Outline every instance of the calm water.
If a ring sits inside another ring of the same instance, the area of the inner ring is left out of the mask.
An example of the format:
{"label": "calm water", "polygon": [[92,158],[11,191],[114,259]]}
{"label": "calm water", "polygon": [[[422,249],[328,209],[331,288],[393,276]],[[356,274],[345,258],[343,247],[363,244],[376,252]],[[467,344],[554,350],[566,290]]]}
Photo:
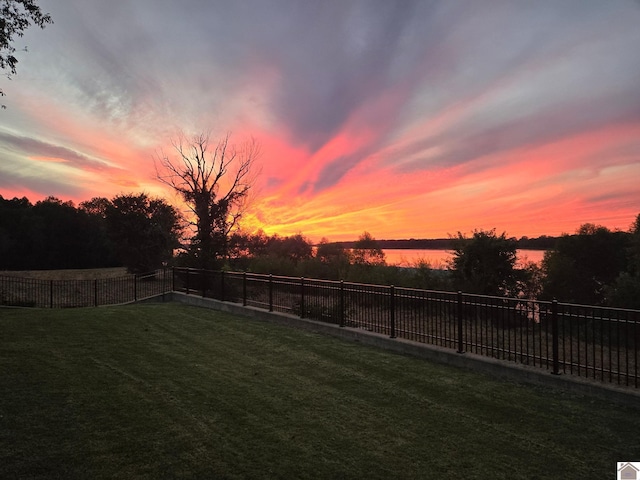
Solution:
{"label": "calm water", "polygon": [[[430,263],[433,268],[446,268],[446,263],[452,256],[449,250],[416,249],[384,249],[387,264],[392,265],[405,266],[413,266],[415,262],[423,260]],[[544,250],[518,250],[518,262],[525,260],[531,261],[540,264],[544,255]]]}

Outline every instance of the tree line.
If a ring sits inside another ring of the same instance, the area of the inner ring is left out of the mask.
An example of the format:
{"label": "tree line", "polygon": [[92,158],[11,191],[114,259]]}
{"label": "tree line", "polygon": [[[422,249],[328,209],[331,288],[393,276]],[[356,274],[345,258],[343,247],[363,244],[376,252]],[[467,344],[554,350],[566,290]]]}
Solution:
{"label": "tree line", "polygon": [[[416,261],[411,269],[387,265],[381,243],[366,231],[355,242],[343,244],[323,239],[316,245],[301,234],[284,236],[236,231],[225,236],[225,252],[214,252],[215,268],[273,274],[382,284],[439,290],[457,290],[485,295],[516,297],[631,308],[640,308],[640,214],[628,231],[612,231],[605,227],[592,224],[581,225],[575,233],[558,237],[540,265],[530,262],[522,266],[517,266],[516,255],[519,247],[517,239],[494,231],[477,230],[469,237],[459,232],[448,239],[452,260],[445,270],[433,268],[427,261]],[[200,249],[190,248],[197,238],[185,236],[187,224],[176,209],[164,200],[141,194],[120,194],[112,198],[94,198],[77,205],[51,196],[33,204],[26,198],[0,199],[0,269],[7,270],[125,267],[132,273],[146,272],[165,265],[201,267]]]}
{"label": "tree line", "polygon": [[162,199],[143,194],[123,194],[111,198],[97,198],[81,203],[77,208],[72,201],[63,201],[55,197],[49,197],[33,204],[25,197],[21,198],[5,199],[0,195],[0,270],[62,269],[79,268],[98,268],[125,266],[132,274],[152,270],[172,259],[174,250],[180,246],[179,241],[182,229],[179,213]]}

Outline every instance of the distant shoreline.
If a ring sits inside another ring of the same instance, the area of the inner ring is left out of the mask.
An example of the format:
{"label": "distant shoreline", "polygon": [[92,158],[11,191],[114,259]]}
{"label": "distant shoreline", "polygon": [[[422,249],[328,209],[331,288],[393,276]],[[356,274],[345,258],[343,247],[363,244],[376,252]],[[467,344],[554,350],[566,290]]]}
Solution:
{"label": "distant shoreline", "polygon": [[[453,249],[452,238],[440,238],[438,239],[421,239],[375,240],[380,249],[388,250],[449,250]],[[553,248],[556,242],[559,237],[542,236],[534,238],[522,237],[516,240],[516,245],[518,249],[525,250],[549,250]],[[331,244],[339,244],[346,248],[354,248],[357,241],[344,241],[342,242],[328,242]]]}

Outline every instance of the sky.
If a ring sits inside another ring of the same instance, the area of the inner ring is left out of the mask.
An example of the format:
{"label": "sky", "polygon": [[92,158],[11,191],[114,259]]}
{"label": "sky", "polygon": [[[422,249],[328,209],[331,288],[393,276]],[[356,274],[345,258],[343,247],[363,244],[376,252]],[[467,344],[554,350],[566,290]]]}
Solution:
{"label": "sky", "polygon": [[18,49],[18,73],[10,79],[0,78],[5,109],[0,110],[0,195],[7,198],[27,196],[33,203],[50,195],[77,203],[94,197],[143,192],[179,201],[156,177],[154,157],[175,154],[171,142],[181,135],[209,134],[213,145],[227,134],[237,146],[253,139],[260,145],[259,171],[243,228],[285,235],[301,233],[312,240],[355,240],[366,230],[376,238],[440,238],[484,228],[518,237],[572,233],[585,222],[627,231],[640,211],[640,1],[636,0],[362,0],[287,1],[265,0],[64,0],[39,0],[55,22],[43,30],[33,27],[13,43]]}

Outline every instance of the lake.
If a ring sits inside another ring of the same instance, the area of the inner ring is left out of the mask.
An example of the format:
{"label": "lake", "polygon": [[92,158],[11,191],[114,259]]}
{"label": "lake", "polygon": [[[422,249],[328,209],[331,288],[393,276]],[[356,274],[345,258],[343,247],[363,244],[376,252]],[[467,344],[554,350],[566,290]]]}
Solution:
{"label": "lake", "polygon": [[[430,263],[432,268],[446,268],[446,262],[453,257],[450,250],[418,249],[383,249],[386,259],[387,264],[407,267],[414,266],[415,262],[423,260]],[[517,250],[518,262],[525,260],[534,262],[540,264],[544,256],[545,250]]]}

